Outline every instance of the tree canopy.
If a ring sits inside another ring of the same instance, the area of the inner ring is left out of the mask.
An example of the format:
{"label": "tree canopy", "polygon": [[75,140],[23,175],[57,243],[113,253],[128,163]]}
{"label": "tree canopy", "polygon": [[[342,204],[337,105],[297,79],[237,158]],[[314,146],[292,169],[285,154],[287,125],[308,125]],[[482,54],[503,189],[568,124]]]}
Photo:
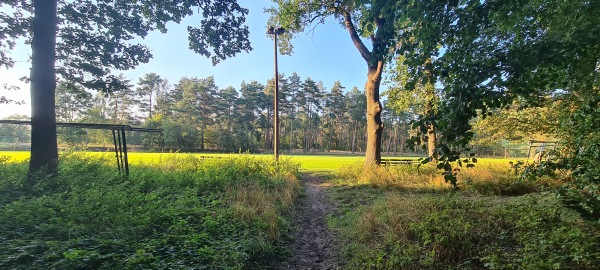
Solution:
{"label": "tree canopy", "polygon": [[[422,126],[429,121],[436,121],[442,141],[436,151],[443,161],[438,167],[446,169],[447,180],[454,182],[451,162],[470,162],[461,158],[461,154],[470,150],[468,146],[474,134],[471,120],[479,115],[483,117],[493,114],[494,110],[515,105],[515,101],[522,108],[535,108],[545,105],[550,99],[556,106],[558,123],[552,133],[566,145],[560,160],[554,163],[554,167],[573,171],[572,176],[579,181],[579,190],[570,195],[579,194],[578,207],[596,216],[600,210],[600,199],[598,195],[598,173],[591,164],[600,161],[597,156],[588,151],[597,145],[597,132],[590,119],[597,119],[598,98],[599,94],[600,30],[597,26],[600,4],[596,1],[523,0],[496,1],[462,0],[448,13],[438,13],[425,8],[422,22],[426,25],[435,25],[437,14],[447,17],[439,35],[429,35],[432,31],[421,29],[414,36],[416,44],[423,47],[435,48],[430,69],[435,80],[442,89],[441,103],[438,112],[430,118],[423,117],[418,124]],[[408,65],[416,68],[411,73],[413,82],[423,81],[426,72],[418,72],[428,68],[417,65],[424,58],[406,53]]]}
{"label": "tree canopy", "polygon": [[57,157],[56,138],[56,124],[54,96],[56,85],[56,76],[92,89],[107,93],[126,88],[125,84],[115,76],[111,74],[111,70],[125,70],[147,62],[152,56],[147,46],[132,42],[137,37],[144,37],[151,31],[156,30],[166,32],[166,23],[171,22],[180,23],[183,18],[192,15],[198,10],[202,16],[197,26],[188,26],[190,49],[212,59],[213,65],[240,52],[252,50],[248,39],[248,28],[244,24],[248,10],[240,6],[236,0],[202,1],[169,0],[117,1],[101,0],[97,1],[39,0],[30,1],[22,0],[0,2],[0,66],[11,67],[14,63],[9,53],[14,47],[17,39],[31,40],[32,50],[31,93],[32,99],[32,143],[30,171],[34,172],[45,168],[50,175],[56,172]]}
{"label": "tree canopy", "polygon": [[[269,10],[272,14],[271,21],[285,27],[287,31],[280,40],[283,52],[291,53],[293,48],[291,41],[296,34],[303,32],[314,24],[325,22],[327,18],[332,18],[337,21],[348,31],[350,38],[367,65],[366,95],[367,105],[367,135],[368,141],[365,156],[365,165],[376,164],[380,162],[381,142],[383,127],[381,116],[382,109],[379,90],[382,75],[386,62],[392,60],[397,52],[404,51],[427,51],[429,43],[400,45],[404,40],[412,40],[413,29],[425,29],[416,33],[434,32],[439,29],[438,20],[449,20],[446,16],[433,16],[424,21],[430,24],[424,25],[420,16],[426,11],[430,11],[434,14],[451,11],[451,5],[446,1],[435,1],[431,4],[427,1],[399,1],[395,0],[381,1],[372,1],[362,0],[346,1],[330,0],[326,1],[304,0],[297,1],[287,0],[276,0],[277,7]],[[368,39],[370,46],[365,45]]]}

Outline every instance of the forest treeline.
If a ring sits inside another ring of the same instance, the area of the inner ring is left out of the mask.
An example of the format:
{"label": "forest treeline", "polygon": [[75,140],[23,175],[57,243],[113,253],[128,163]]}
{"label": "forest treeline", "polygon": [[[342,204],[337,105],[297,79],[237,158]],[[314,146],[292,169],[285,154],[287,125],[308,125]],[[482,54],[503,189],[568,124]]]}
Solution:
{"label": "forest treeline", "polygon": [[[273,151],[273,80],[242,82],[238,88],[231,86],[219,89],[213,76],[204,78],[184,77],[174,84],[155,73],[148,73],[134,82],[122,76],[118,79],[126,83],[109,91],[95,91],[64,81],[58,83],[56,93],[56,114],[58,122],[70,123],[122,124],[138,127],[162,129],[163,133],[127,132],[128,144],[146,151],[167,152],[171,151],[190,152],[212,151],[229,153]],[[303,78],[294,72],[289,77],[281,73],[279,78],[280,116],[280,149],[285,152],[303,153],[340,151],[356,153],[364,152],[366,141],[365,92],[354,85],[350,90],[338,80],[331,87],[309,77]],[[472,118],[475,135],[471,145],[478,155],[518,155],[526,152],[513,149],[525,146],[527,139],[538,138],[550,127],[547,119],[553,115],[551,106],[525,110],[513,105],[512,109],[497,111],[493,116]],[[423,110],[423,104],[409,92],[400,98],[392,86],[385,94],[382,118],[385,127],[382,142],[382,152],[391,155],[426,155],[426,149],[419,146],[410,148],[411,139],[418,135],[412,124]],[[113,138],[109,131],[101,130],[58,127],[58,144],[63,148],[100,149],[113,146]],[[0,141],[3,149],[26,149],[30,141],[30,127],[7,124],[0,124]],[[5,118],[15,120],[30,120],[27,115],[13,115]],[[510,148],[512,152],[505,152],[503,146]]]}
{"label": "forest treeline", "polygon": [[[125,124],[138,127],[163,129],[162,134],[129,132],[128,143],[140,146],[149,151],[171,151],[194,152],[200,151],[245,152],[269,151],[273,146],[273,80],[242,82],[238,88],[232,86],[220,89],[212,76],[204,78],[184,77],[173,85],[156,73],[149,73],[140,78],[136,84],[121,77],[127,84],[112,92],[92,92],[77,85],[61,82],[57,85],[56,98],[57,122],[85,123]],[[365,146],[366,106],[364,91],[355,86],[348,90],[339,80],[330,87],[309,77],[301,78],[296,72],[289,76],[281,74],[279,80],[281,149],[286,152],[309,152],[338,151],[363,152]],[[386,127],[384,134],[383,151],[392,154],[416,151],[406,148],[406,142],[411,134],[409,122],[416,117],[410,113],[399,114],[387,109],[383,116]],[[59,145],[66,147],[102,147],[112,145],[112,136],[109,131],[69,128],[58,128]],[[28,142],[28,127],[2,126],[2,134],[11,140]],[[12,116],[11,119],[26,119],[26,116]]]}

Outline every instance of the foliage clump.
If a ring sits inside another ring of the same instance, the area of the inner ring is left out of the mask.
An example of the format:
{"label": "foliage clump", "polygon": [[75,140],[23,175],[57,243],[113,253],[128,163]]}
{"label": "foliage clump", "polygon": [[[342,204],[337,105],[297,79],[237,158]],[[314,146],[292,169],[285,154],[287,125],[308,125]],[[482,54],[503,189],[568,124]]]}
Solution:
{"label": "foliage clump", "polygon": [[339,233],[343,255],[347,262],[344,269],[596,269],[600,262],[600,227],[597,222],[585,220],[575,211],[566,207],[550,191],[564,184],[555,178],[543,177],[532,181],[519,178],[505,161],[482,160],[477,167],[465,168],[457,175],[460,190],[454,189],[433,166],[401,166],[364,168],[359,164],[338,171],[334,196],[338,213],[330,218],[329,226]]}
{"label": "foliage clump", "polygon": [[519,197],[491,198],[455,195],[439,196],[425,195],[389,194],[353,212],[349,212],[337,223],[342,224],[355,224],[351,226],[341,226],[342,239],[346,239],[344,251],[344,255],[350,258],[346,266],[349,269],[594,269],[600,262],[599,228],[593,224],[582,222],[578,215],[563,207],[557,199],[548,194],[533,194]]}
{"label": "foliage clump", "polygon": [[[60,175],[52,180],[40,179],[32,189],[24,191],[19,183],[26,181],[26,166],[22,164],[1,163],[3,177],[0,186],[0,236],[3,243],[0,249],[0,268],[21,269],[63,269],[78,268],[101,269],[182,269],[187,267],[230,269],[259,268],[267,266],[282,253],[281,243],[288,226],[285,217],[297,194],[299,183],[296,176],[299,166],[288,161],[278,163],[242,156],[229,158],[201,160],[190,155],[163,159],[161,163],[133,167],[129,177],[117,174],[110,159],[79,154],[69,154],[61,157]],[[18,194],[7,199],[5,194]]]}

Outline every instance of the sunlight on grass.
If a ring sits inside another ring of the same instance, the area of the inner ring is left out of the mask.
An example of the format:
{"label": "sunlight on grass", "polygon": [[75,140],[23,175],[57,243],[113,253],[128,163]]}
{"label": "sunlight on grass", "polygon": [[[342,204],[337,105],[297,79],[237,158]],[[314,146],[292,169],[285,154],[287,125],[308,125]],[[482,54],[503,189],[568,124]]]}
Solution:
{"label": "sunlight on grass", "polygon": [[[355,164],[361,164],[365,157],[358,155],[284,155],[279,156],[282,160],[289,159],[293,162],[301,163],[301,171],[314,172],[333,172],[339,169]],[[236,156],[241,154],[225,154],[205,153],[157,153],[131,152],[127,154],[131,166],[142,165],[149,165],[159,163],[167,157],[182,157],[191,155],[197,157],[205,157],[207,158]],[[0,156],[7,156],[11,158],[8,162],[20,162],[28,159],[30,155],[29,151],[0,151]],[[504,166],[508,172],[509,168],[508,162],[513,160],[496,158],[479,159],[478,165],[495,165],[504,168]],[[85,152],[89,155],[105,157],[114,159],[115,153],[111,152]],[[271,154],[242,154],[260,159],[269,159],[273,158]]]}
{"label": "sunlight on grass", "polygon": [[[293,162],[301,163],[301,170],[310,172],[315,171],[334,171],[344,166],[364,160],[362,156],[330,155],[281,155],[280,159],[284,160],[289,159]],[[226,154],[204,153],[154,153],[130,152],[127,157],[131,166],[142,165],[149,165],[162,162],[165,158],[182,157],[188,156],[212,158],[238,156],[239,154]],[[8,162],[20,162],[29,158],[30,153],[26,151],[0,151],[0,156],[7,156],[11,158]],[[86,154],[91,156],[113,158],[116,154],[112,152],[86,152]],[[260,159],[271,159],[274,157],[270,154],[242,154],[240,155],[249,156]]]}
{"label": "sunlight on grass", "polygon": [[30,158],[30,152],[28,151],[0,151],[0,157],[3,156],[9,157],[9,160],[6,162],[21,162]]}
{"label": "sunlight on grass", "polygon": [[127,177],[118,173],[113,166],[114,153],[83,153],[61,152],[59,174],[49,182],[43,177],[32,186],[27,179],[27,163],[0,159],[0,237],[3,241],[0,251],[0,269],[180,269],[182,265],[199,265],[209,269],[265,269],[278,260],[284,252],[283,243],[291,226],[287,219],[299,192],[298,164],[288,161],[278,162],[241,155],[202,159],[189,154],[133,155],[132,173]]}
{"label": "sunlight on grass", "polygon": [[335,172],[330,181],[335,211],[328,220],[328,226],[340,236],[341,248],[344,264],[343,269],[595,269],[600,260],[599,227],[597,223],[586,222],[572,210],[565,207],[557,197],[550,191],[561,185],[562,179],[540,178],[533,180],[520,179],[506,159],[479,159],[474,168],[463,167],[457,174],[459,189],[453,189],[451,185],[445,182],[439,170],[430,165],[375,166],[366,168],[359,162],[346,166]]}

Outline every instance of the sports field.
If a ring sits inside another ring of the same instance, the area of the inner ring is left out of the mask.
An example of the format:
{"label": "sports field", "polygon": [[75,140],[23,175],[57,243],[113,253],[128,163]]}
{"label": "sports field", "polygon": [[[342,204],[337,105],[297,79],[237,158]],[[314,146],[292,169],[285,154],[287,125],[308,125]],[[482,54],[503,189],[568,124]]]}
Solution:
{"label": "sports field", "polygon": [[[316,155],[286,155],[284,154],[279,156],[282,159],[288,159],[301,164],[301,170],[306,171],[334,171],[342,167],[353,164],[361,163],[364,159],[361,155],[330,155],[326,154]],[[157,163],[166,158],[170,158],[174,156],[180,156],[213,157],[226,157],[240,154],[226,154],[202,153],[152,153],[132,152],[128,154],[129,165],[134,166],[137,164],[148,164]],[[28,159],[31,154],[27,151],[0,151],[0,156],[8,156],[11,162],[19,162]],[[485,158],[479,160],[479,163],[488,164],[508,163],[509,160],[498,158]],[[253,157],[263,158],[267,159],[272,158],[272,154],[241,154]],[[91,155],[103,155],[109,157],[116,155],[110,152],[87,152]],[[415,157],[400,157],[396,156],[393,158],[405,158],[418,159]]]}

